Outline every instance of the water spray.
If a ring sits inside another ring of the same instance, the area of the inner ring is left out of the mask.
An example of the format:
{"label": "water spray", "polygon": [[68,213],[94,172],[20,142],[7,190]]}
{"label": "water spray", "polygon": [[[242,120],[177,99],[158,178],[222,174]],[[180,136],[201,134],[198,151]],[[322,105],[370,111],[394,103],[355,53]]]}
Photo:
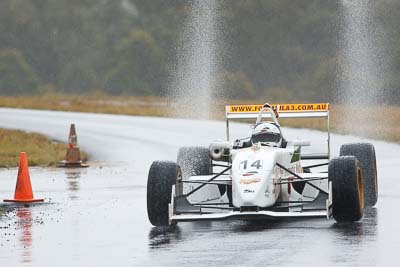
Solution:
{"label": "water spray", "polygon": [[197,0],[191,2],[191,9],[189,14],[177,48],[177,64],[174,69],[173,80],[169,91],[172,96],[173,108],[173,115],[177,117],[185,117],[199,119],[210,119],[212,115],[210,111],[212,109],[215,92],[219,91],[217,78],[219,70],[220,60],[218,51],[220,46],[221,40],[219,32],[220,23],[218,23],[219,17],[219,5],[218,1],[210,0]]}
{"label": "water spray", "polygon": [[339,128],[343,131],[359,135],[371,134],[371,131],[376,131],[377,127],[371,128],[368,119],[374,107],[382,101],[384,88],[384,73],[386,62],[383,50],[382,37],[382,31],[375,19],[374,8],[374,0],[360,0],[358,1],[340,0],[340,22],[338,69],[338,90],[337,99],[340,104],[342,104],[345,115],[339,122]]}

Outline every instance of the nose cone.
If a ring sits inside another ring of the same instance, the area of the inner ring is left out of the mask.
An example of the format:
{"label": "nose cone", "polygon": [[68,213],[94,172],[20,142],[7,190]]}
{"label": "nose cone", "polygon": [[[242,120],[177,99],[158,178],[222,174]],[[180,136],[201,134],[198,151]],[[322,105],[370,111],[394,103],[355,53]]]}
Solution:
{"label": "nose cone", "polygon": [[267,150],[262,149],[258,150],[249,149],[239,152],[234,159],[232,165],[232,181],[233,203],[234,207],[251,206],[266,207],[271,206],[275,203],[276,197],[273,182],[275,161],[276,155],[275,150],[271,148]]}

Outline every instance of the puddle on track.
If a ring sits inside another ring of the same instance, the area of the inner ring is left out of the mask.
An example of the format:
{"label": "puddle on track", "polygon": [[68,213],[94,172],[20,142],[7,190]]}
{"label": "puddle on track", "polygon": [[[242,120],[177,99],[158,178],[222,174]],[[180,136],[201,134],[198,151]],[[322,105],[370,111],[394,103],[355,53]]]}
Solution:
{"label": "puddle on track", "polygon": [[[135,178],[138,174],[130,165],[117,165],[115,166],[97,167],[85,169],[50,169],[30,168],[30,175],[35,197],[45,197],[45,204],[20,205],[12,204],[1,204],[3,211],[0,221],[0,265],[5,266],[17,266],[21,264],[31,265],[82,266],[115,264],[115,258],[119,258],[124,264],[135,258],[132,252],[138,253],[147,251],[147,247],[136,244],[147,244],[147,234],[149,227],[148,219],[141,214],[146,214],[145,205],[142,200],[145,196],[145,187],[140,183],[136,183]],[[12,197],[17,173],[17,169],[0,170],[0,194],[1,198]]]}

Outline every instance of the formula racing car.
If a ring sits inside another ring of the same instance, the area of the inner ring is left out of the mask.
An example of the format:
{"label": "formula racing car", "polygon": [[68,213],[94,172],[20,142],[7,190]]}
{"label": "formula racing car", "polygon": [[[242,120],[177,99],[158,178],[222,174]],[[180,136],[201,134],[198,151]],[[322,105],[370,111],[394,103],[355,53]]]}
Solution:
{"label": "formula racing car", "polygon": [[[319,217],[333,218],[338,222],[354,222],[362,219],[364,207],[371,207],[377,203],[378,189],[376,160],[374,146],[368,143],[357,143],[341,145],[340,156],[332,159],[330,155],[329,103],[320,104],[244,105],[226,106],[226,120],[227,140],[212,142],[209,147],[182,147],[178,153],[177,162],[161,161],[153,162],[149,171],[147,189],[147,206],[149,221],[156,226],[167,226],[178,222],[233,219],[249,220],[262,219],[296,218]],[[285,140],[278,118],[318,118],[326,119],[327,129],[326,151],[322,153],[303,153],[302,148],[311,144],[307,140]],[[255,119],[250,136],[245,139],[230,140],[230,121]]]}

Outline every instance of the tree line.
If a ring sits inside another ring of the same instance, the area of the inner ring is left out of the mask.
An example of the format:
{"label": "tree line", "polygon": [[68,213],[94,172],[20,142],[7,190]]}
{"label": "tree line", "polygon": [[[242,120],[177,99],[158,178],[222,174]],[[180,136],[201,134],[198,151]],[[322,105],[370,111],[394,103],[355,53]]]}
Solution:
{"label": "tree line", "polygon": [[[153,95],[162,96],[167,94],[168,84],[178,53],[177,48],[184,25],[191,11],[192,1],[184,0],[101,0],[97,1],[85,0],[1,0],[0,8],[0,95],[38,94],[52,92],[79,94],[99,91],[114,95]],[[221,2],[223,6],[218,14],[224,32],[223,36],[227,51],[223,51],[226,58],[218,76],[224,80],[227,96],[238,98],[252,98],[270,96],[274,98],[299,98],[317,100],[332,99],[337,77],[337,38],[340,22],[338,1],[324,0],[236,0]],[[399,100],[400,32],[398,28],[400,20],[400,5],[399,1],[380,0],[375,15],[389,36],[392,65],[387,75],[387,93],[393,101]]]}

